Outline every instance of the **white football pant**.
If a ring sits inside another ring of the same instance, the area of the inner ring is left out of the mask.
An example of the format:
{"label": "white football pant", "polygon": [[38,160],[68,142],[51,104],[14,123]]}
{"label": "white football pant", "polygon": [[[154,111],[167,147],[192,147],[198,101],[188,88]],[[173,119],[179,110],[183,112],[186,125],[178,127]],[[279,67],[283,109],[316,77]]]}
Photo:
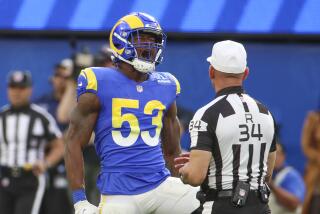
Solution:
{"label": "white football pant", "polygon": [[101,195],[101,201],[99,205],[99,210],[101,214],[150,214],[148,213],[157,214],[189,214],[195,210],[199,207],[200,203],[196,198],[196,194],[199,190],[199,187],[192,187],[192,186],[183,184],[179,178],[172,177],[168,177],[165,181],[156,188],[145,193],[137,195]]}

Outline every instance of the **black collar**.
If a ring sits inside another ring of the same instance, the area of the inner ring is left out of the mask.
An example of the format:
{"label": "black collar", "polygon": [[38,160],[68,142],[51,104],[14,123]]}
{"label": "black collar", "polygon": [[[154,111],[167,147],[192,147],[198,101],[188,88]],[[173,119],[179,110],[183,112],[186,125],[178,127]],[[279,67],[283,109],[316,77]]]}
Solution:
{"label": "black collar", "polygon": [[17,108],[18,107],[13,107],[11,104],[10,108],[11,112],[16,113],[24,113],[28,112],[29,108],[30,110],[30,105],[29,103],[25,105]]}
{"label": "black collar", "polygon": [[234,94],[237,93],[235,94],[245,93],[244,88],[243,90],[242,86],[234,86],[230,87],[224,88],[219,91],[216,93],[216,97],[218,97],[224,95],[230,94]]}

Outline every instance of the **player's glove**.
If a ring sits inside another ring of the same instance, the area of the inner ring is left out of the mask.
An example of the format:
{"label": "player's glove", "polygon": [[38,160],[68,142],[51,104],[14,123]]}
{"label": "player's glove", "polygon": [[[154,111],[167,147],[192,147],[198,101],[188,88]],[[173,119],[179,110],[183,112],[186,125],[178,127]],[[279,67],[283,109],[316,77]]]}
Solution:
{"label": "player's glove", "polygon": [[97,214],[99,213],[98,208],[90,203],[86,200],[82,201],[80,201],[74,204],[75,212],[75,214]]}

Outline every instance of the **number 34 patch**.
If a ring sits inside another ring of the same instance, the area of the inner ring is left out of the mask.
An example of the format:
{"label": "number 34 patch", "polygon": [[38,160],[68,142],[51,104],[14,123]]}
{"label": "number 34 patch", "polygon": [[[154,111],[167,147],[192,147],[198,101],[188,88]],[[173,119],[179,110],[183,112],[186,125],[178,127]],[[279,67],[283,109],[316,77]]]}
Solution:
{"label": "number 34 patch", "polygon": [[196,131],[200,132],[200,131],[204,132],[207,131],[207,125],[209,125],[205,122],[201,120],[191,120],[189,126],[189,132]]}

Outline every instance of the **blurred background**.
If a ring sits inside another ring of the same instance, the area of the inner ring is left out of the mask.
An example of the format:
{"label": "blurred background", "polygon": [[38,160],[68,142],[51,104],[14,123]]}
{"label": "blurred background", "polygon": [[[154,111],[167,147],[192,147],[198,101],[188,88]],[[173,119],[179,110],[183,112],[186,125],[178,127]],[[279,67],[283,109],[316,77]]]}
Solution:
{"label": "blurred background", "polygon": [[70,0],[66,1],[52,0],[0,0],[0,51],[2,83],[0,85],[0,106],[7,104],[6,85],[4,79],[8,72],[12,70],[27,70],[32,73],[34,85],[33,100],[52,90],[49,78],[52,74],[55,65],[63,59],[72,57],[81,52],[94,56],[98,53],[103,45],[108,43],[109,32],[117,20],[130,12],[146,12],[157,18],[168,37],[163,63],[157,69],[161,71],[171,72],[179,79],[182,89],[182,93],[177,102],[179,106],[189,112],[194,111],[214,98],[214,93],[208,78],[208,65],[205,58],[210,55],[213,42],[229,39],[242,42],[247,50],[250,75],[244,85],[247,92],[265,104],[273,113],[280,127],[280,141],[286,146],[287,162],[296,168],[303,175],[305,167],[306,159],[301,148],[301,136],[304,120],[309,110],[318,110],[320,102],[320,70],[319,66],[320,58],[320,0],[239,0],[235,1],[229,0],[159,0],[155,1],[141,0]]}

